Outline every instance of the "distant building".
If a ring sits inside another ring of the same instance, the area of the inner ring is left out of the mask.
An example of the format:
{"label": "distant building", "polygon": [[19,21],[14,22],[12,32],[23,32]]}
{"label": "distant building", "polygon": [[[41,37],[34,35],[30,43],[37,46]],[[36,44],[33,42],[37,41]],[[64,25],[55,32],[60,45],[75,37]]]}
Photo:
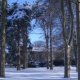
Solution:
{"label": "distant building", "polygon": [[46,48],[44,47],[33,47],[32,51],[37,52],[45,52]]}

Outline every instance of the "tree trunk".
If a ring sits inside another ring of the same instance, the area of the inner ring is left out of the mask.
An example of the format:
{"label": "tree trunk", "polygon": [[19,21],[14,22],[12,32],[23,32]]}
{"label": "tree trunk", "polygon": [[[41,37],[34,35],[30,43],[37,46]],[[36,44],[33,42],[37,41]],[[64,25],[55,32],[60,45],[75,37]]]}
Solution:
{"label": "tree trunk", "polygon": [[2,0],[2,22],[1,20],[2,24],[1,27],[2,25],[2,44],[0,56],[1,60],[0,61],[0,77],[5,77],[5,43],[6,35],[5,31],[6,27],[6,11],[7,1],[6,0]]}
{"label": "tree trunk", "polygon": [[67,51],[68,47],[67,44],[66,37],[65,24],[65,20],[64,7],[64,0],[61,0],[61,5],[62,17],[62,25],[63,33],[64,45],[64,67],[65,65],[64,70],[64,77],[67,77],[65,78],[69,77],[68,62],[68,56]]}
{"label": "tree trunk", "polygon": [[50,69],[53,69],[53,58],[52,47],[52,26],[50,24]]}
{"label": "tree trunk", "polygon": [[72,42],[73,38],[74,25],[74,17],[71,5],[71,0],[67,0],[68,9],[70,14],[71,20],[71,25],[70,34],[68,42],[69,47],[70,46]]}
{"label": "tree trunk", "polygon": [[17,36],[18,40],[17,45],[18,43],[17,48],[17,52],[16,56],[17,62],[17,70],[20,70],[20,30],[18,25],[18,28],[17,33],[18,31]]}
{"label": "tree trunk", "polygon": [[28,67],[28,59],[27,46],[27,30],[24,26],[23,31],[23,67],[24,69]]}
{"label": "tree trunk", "polygon": [[46,36],[45,40],[46,38],[46,49],[47,61],[47,69],[49,69],[49,47],[48,43],[49,41],[48,30],[47,31],[47,35],[44,36]]}
{"label": "tree trunk", "polygon": [[78,60],[77,58],[78,62],[78,80],[80,80],[80,26],[79,23],[80,22],[79,18],[80,20],[79,9],[80,11],[79,7],[80,3],[77,2],[80,0],[77,0],[76,8],[77,20],[77,56]]}
{"label": "tree trunk", "polygon": [[77,66],[78,68],[77,63],[77,46],[76,37],[74,37],[73,42],[73,50],[75,58],[76,68],[76,72],[77,70]]}
{"label": "tree trunk", "polygon": [[71,20],[71,25],[69,38],[68,43],[68,52],[69,50],[68,55],[68,71],[70,77],[70,55],[71,53],[70,52],[73,41],[73,37],[74,25],[74,17],[71,4],[71,0],[67,0],[67,3],[70,16]]}
{"label": "tree trunk", "polygon": [[53,16],[51,15],[53,15],[52,6],[52,2],[53,1],[49,0],[49,4],[50,2],[49,7],[49,18],[50,22],[49,22],[50,34],[50,69],[53,69],[53,58],[52,45],[53,45],[52,42],[52,31],[53,27],[52,29]]}

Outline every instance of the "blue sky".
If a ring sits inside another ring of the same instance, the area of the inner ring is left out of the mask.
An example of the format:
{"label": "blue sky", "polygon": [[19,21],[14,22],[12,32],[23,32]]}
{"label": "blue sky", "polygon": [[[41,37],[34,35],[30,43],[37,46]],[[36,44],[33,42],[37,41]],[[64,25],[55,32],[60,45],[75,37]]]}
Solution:
{"label": "blue sky", "polygon": [[14,2],[17,2],[21,4],[25,2],[26,1],[30,3],[31,4],[32,4],[37,0],[8,0],[9,5],[10,4]]}
{"label": "blue sky", "polygon": [[38,41],[43,41],[44,38],[42,30],[39,28],[35,28],[31,33],[29,36],[30,36],[31,42],[37,41],[40,40]]}
{"label": "blue sky", "polygon": [[[35,28],[31,33],[29,36],[30,39],[33,44],[34,42],[39,40],[42,41],[43,39],[43,34],[39,34],[42,33],[41,29],[39,28]],[[37,0],[8,0],[8,4],[12,4],[14,2],[19,2],[17,3],[22,4],[26,1],[29,2],[30,6],[31,5]],[[32,23],[34,23],[33,21]]]}

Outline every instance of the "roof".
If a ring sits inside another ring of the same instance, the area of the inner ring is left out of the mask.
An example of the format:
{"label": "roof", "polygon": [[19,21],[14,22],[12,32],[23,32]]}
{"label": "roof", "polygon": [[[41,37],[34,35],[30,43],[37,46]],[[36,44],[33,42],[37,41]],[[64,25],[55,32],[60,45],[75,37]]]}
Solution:
{"label": "roof", "polygon": [[32,51],[39,52],[45,51],[45,47],[33,47]]}

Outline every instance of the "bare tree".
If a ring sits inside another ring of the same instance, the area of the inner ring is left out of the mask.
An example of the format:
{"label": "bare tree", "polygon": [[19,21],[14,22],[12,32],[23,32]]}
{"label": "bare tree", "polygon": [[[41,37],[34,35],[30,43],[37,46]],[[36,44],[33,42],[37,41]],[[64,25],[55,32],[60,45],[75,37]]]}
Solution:
{"label": "bare tree", "polygon": [[61,6],[62,18],[62,27],[63,31],[62,34],[63,32],[64,45],[64,67],[65,65],[64,72],[64,77],[69,77],[68,64],[68,60],[67,49],[68,49],[66,37],[65,24],[66,23],[65,20],[64,7],[64,0],[61,0]]}

